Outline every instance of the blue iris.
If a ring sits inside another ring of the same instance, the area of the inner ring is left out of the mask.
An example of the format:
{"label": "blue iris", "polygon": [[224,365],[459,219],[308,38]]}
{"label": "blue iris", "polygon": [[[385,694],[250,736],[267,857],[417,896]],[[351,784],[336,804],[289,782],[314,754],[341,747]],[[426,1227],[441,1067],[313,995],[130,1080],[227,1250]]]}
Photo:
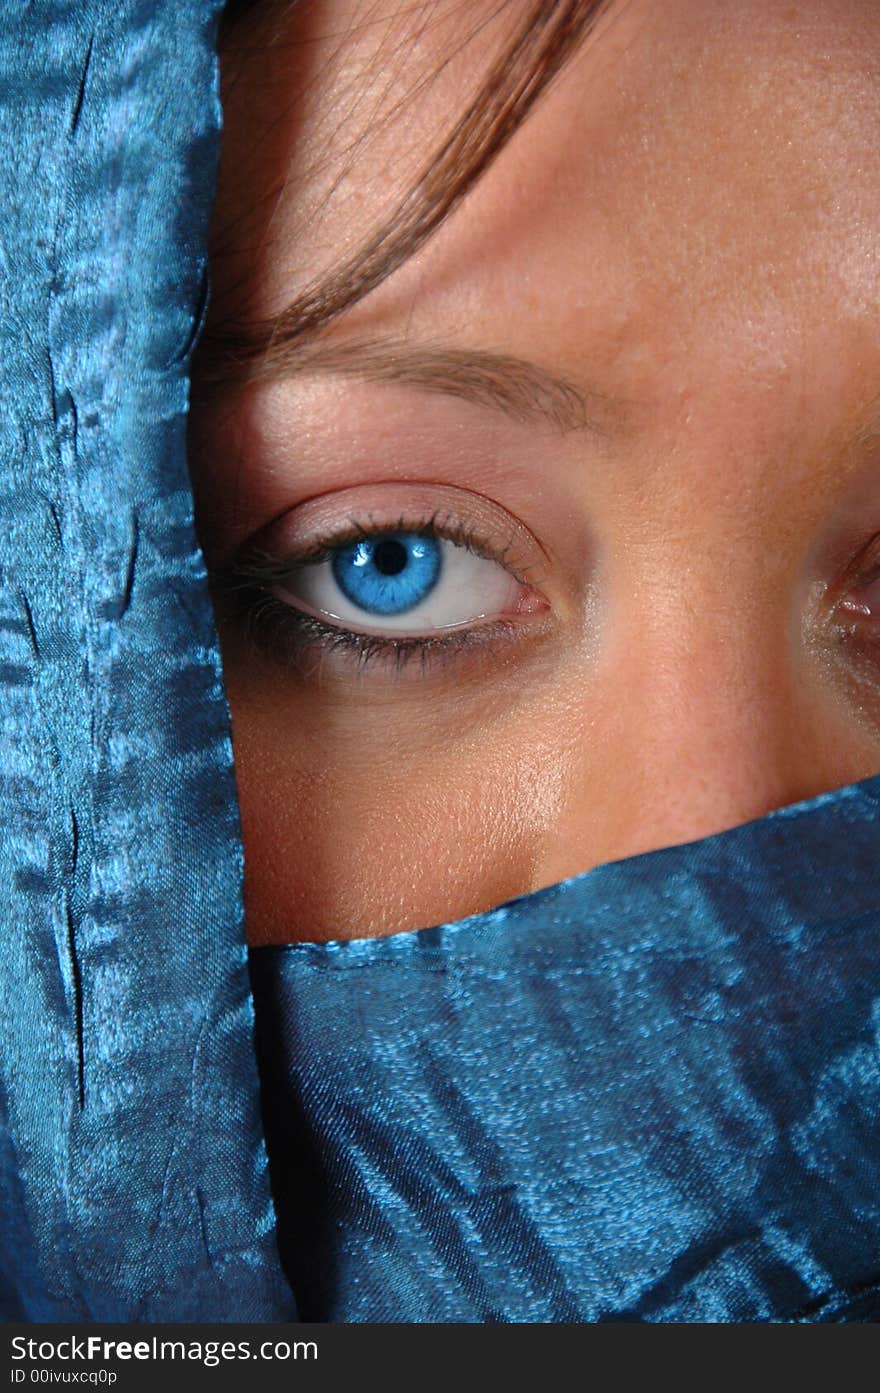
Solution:
{"label": "blue iris", "polygon": [[343,593],[352,603],[371,614],[388,616],[406,613],[422,603],[437,585],[442,565],[441,543],[436,539],[415,533],[395,533],[357,541],[341,547],[332,558],[332,574]]}

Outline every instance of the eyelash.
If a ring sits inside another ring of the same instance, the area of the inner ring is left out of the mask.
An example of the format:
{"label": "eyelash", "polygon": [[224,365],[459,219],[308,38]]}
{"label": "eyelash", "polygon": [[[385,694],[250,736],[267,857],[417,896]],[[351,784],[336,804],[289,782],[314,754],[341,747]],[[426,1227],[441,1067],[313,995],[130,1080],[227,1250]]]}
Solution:
{"label": "eyelash", "polygon": [[290,561],[257,549],[248,552],[224,571],[214,574],[214,579],[232,598],[252,640],[272,656],[278,657],[279,644],[287,658],[298,662],[312,645],[325,652],[340,651],[354,661],[359,672],[379,662],[389,665],[397,675],[418,660],[423,674],[437,665],[453,662],[463,651],[491,647],[494,642],[512,638],[517,627],[514,622],[501,619],[438,637],[403,636],[395,638],[352,630],[326,622],[279,599],[271,590],[295,568],[330,560],[340,548],[400,530],[446,541],[505,567],[520,584],[528,585],[525,573],[510,563],[511,543],[498,551],[465,523],[437,512],[420,520],[402,516],[395,521],[363,523],[351,518],[346,527]]}

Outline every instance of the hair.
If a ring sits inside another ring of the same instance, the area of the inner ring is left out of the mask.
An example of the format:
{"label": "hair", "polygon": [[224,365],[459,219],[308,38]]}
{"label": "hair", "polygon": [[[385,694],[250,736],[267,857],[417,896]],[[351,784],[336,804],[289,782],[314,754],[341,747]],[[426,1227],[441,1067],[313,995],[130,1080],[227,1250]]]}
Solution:
{"label": "hair", "polygon": [[[526,19],[492,65],[483,84],[394,211],[366,242],[329,274],[305,288],[284,310],[269,320],[208,326],[200,352],[202,381],[223,381],[225,363],[248,364],[254,377],[271,370],[276,356],[320,332],[372,291],[421,248],[454,211],[503,150],[611,3],[607,0],[533,0]],[[289,0],[229,0],[221,32],[221,46],[251,18],[254,11],[291,11]]]}

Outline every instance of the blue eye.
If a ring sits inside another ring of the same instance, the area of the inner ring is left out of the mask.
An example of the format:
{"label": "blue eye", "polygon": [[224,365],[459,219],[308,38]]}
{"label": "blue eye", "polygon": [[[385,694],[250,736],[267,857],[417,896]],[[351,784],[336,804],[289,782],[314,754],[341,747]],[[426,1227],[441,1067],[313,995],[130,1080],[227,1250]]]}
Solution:
{"label": "blue eye", "polygon": [[531,601],[524,586],[503,565],[443,536],[399,528],[326,547],[322,559],[292,566],[274,593],[293,607],[333,620],[338,627],[369,634],[394,636],[423,634],[470,625],[481,620],[519,613]]}
{"label": "blue eye", "polygon": [[367,614],[386,617],[405,614],[426,600],[440,580],[443,559],[441,545],[437,539],[413,533],[395,533],[372,539],[363,539],[341,547],[330,560],[332,575],[344,596]]}

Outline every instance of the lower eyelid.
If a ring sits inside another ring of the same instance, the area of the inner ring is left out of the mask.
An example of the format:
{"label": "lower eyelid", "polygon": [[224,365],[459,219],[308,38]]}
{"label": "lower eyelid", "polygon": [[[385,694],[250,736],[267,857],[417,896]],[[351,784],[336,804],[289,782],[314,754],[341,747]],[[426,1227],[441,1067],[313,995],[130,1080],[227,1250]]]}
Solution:
{"label": "lower eyelid", "polygon": [[[467,653],[477,656],[515,638],[516,620],[497,620],[479,625],[463,625],[442,636],[422,636],[404,635],[394,638],[375,633],[363,633],[331,623],[267,595],[261,613],[253,618],[250,629],[252,639],[271,661],[293,666],[306,676],[328,677],[325,658],[336,656],[349,670],[384,669],[397,676],[412,668],[422,677],[433,668],[442,669]],[[306,666],[310,654],[320,659],[313,669]]]}
{"label": "lower eyelid", "polygon": [[359,626],[353,621],[334,612],[313,607],[299,597],[292,595],[280,587],[273,587],[270,593],[287,609],[313,619],[335,630],[374,639],[386,639],[393,642],[409,639],[436,640],[441,641],[444,636],[465,631],[504,617],[482,614],[460,622],[426,628],[413,627],[411,631],[404,628],[397,630],[389,630],[378,625],[374,628]]}

